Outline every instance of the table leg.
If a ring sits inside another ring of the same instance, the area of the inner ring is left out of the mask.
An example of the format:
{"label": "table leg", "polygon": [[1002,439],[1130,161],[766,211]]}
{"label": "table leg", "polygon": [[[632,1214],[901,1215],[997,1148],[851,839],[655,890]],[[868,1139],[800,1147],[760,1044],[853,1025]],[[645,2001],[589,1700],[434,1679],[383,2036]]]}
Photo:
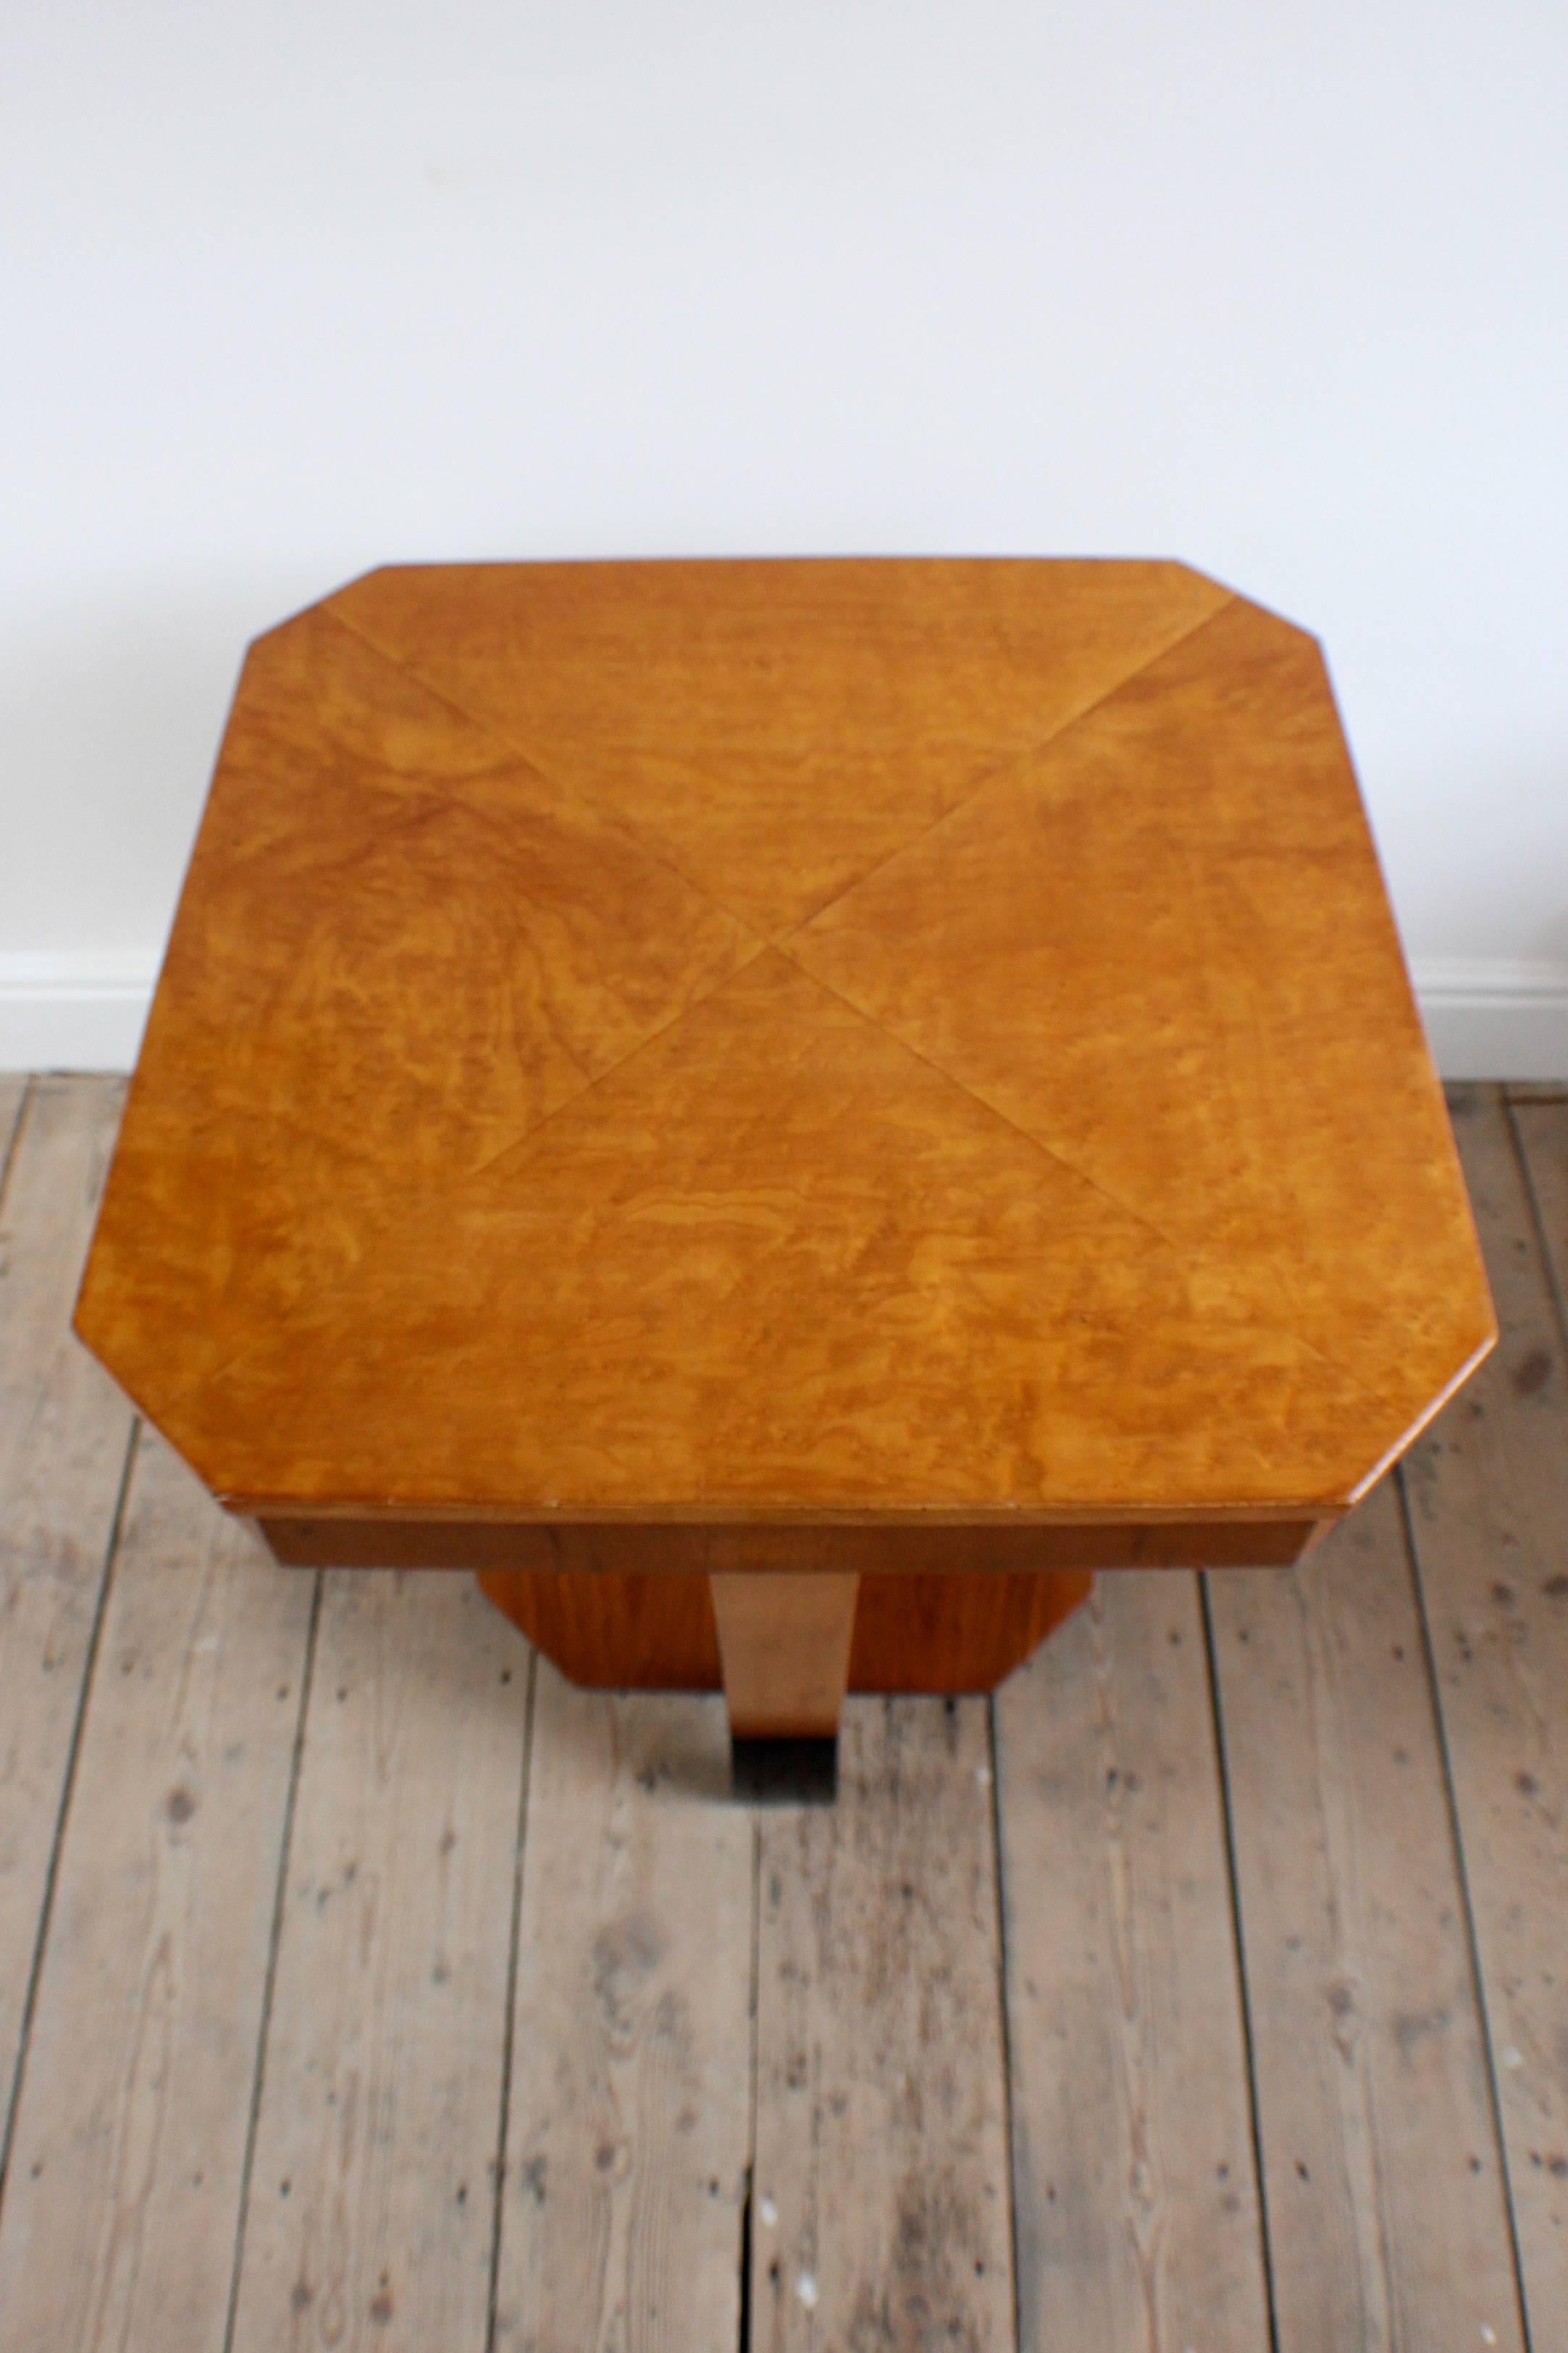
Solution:
{"label": "table leg", "polygon": [[835,1739],[847,1682],[859,1579],[853,1573],[717,1573],[709,1577],[731,1736],[735,1740]]}

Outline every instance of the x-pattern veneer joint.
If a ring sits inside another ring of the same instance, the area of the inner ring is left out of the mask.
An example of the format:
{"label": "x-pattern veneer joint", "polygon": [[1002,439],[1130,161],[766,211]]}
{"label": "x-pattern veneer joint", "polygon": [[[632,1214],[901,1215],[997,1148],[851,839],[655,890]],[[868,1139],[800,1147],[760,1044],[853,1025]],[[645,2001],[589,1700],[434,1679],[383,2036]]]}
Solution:
{"label": "x-pattern veneer joint", "polygon": [[409,566],[374,572],[258,640],[247,659],[170,944],[79,1310],[79,1329],[220,1497],[260,1519],[280,1557],[467,1565],[570,1672],[624,1683],[727,1679],[736,1705],[770,1592],[775,1682],[806,1603],[784,1582],[805,1569],[860,1596],[816,1644],[814,1725],[837,1688],[986,1687],[1110,1566],[1289,1558],[1362,1493],[1491,1343],[1492,1315],[1447,1124],[1320,650],[1302,631],[1179,564],[892,559]]}

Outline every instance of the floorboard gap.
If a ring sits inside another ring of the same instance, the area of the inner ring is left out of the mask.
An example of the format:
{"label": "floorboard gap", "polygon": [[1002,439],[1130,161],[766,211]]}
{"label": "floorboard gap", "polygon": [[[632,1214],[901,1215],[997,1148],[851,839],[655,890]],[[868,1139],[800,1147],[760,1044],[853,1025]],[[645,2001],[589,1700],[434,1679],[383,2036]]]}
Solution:
{"label": "floorboard gap", "polygon": [[737,2347],[739,2353],[751,2353],[751,2277],[752,2231],[753,2168],[748,2163],[745,2173],[741,2218]]}
{"label": "floorboard gap", "polygon": [[1445,1718],[1441,1701],[1437,1666],[1404,1465],[1394,1469],[1408,1569],[1414,1593],[1444,1785],[1444,1793],[1462,1909],[1471,1980],[1484,2049],[1489,2106],[1504,2194],[1515,2297],[1525,2353],[1533,2352],[1507,2140],[1504,2131],[1496,2054]]}
{"label": "floorboard gap", "polygon": [[1232,1920],[1233,1946],[1247,2076],[1247,2098],[1256,2180],[1269,2353],[1280,2353],[1268,2192],[1260,2120],[1253,2022],[1248,1987],[1234,1819],[1208,1572],[1199,1571],[1198,1583],[1223,1820]]}
{"label": "floorboard gap", "polygon": [[0,1152],[0,1215],[4,1214],[5,1196],[11,1172],[20,1143],[34,1090],[35,1079],[30,1074],[25,1081],[9,1133],[5,1141],[4,1150]]}
{"label": "floorboard gap", "polygon": [[303,1757],[326,1572],[315,1571],[281,1839],[250,2104],[237,2211],[235,2245],[222,2353],[231,2353],[236,2328],[255,2150],[264,2084],[268,2044],[291,1852],[293,1825]]}
{"label": "floorboard gap", "polygon": [[751,1849],[752,1875],[750,1964],[748,2122],[740,2240],[740,2274],[738,2338],[740,2353],[751,2353],[752,2311],[752,2218],[757,2152],[758,2063],[759,2035],[762,1847],[761,1826],[753,1812]]}
{"label": "floorboard gap", "polygon": [[515,2014],[529,1794],[531,1779],[534,1704],[538,1652],[530,1645],[524,1702],[525,1716],[504,2015],[501,2078],[497,2149],[494,2164],[492,2221],[486,2338],[486,2353],[493,2353],[497,2335],[500,2267],[514,2044]]}
{"label": "floorboard gap", "polygon": [[67,1756],[66,1767],[18,2031],[17,2053],[10,2100],[0,2134],[0,2208],[3,2211],[15,2127],[20,2111],[30,2034],[50,1927],[59,1863],[67,1831],[79,1755],[110,1585],[112,1580],[142,1425],[133,1419],[113,1507]]}
{"label": "floorboard gap", "polygon": [[1014,2137],[1012,2050],[1007,1980],[1008,1948],[1006,1895],[1003,1857],[1000,1777],[996,1733],[995,1694],[986,1695],[989,1767],[991,1775],[991,1820],[996,1904],[999,2010],[1004,2136],[1007,2158],[1007,2208],[1008,2255],[1012,2274],[1012,2297],[1015,2353],[1023,2353],[1022,2289],[1019,2273],[1016,2157]]}
{"label": "floorboard gap", "polygon": [[1568,1349],[1568,1307],[1558,1282],[1557,1261],[1551,1246],[1531,1166],[1518,1122],[1512,1099],[1505,1090],[1502,1099],[1502,1113],[1528,1208],[1536,1250],[1547,1290],[1552,1301],[1561,1339]]}

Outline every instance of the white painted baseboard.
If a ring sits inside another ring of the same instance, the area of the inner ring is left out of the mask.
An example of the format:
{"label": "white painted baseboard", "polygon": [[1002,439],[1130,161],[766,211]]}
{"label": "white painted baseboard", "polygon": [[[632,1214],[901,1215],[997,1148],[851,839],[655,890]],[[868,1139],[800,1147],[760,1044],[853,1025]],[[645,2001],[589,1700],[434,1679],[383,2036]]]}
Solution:
{"label": "white painted baseboard", "polygon": [[122,1071],[133,1066],[158,968],[158,956],[14,954],[0,955],[0,1072],[36,1070]]}
{"label": "white painted baseboard", "polygon": [[1568,965],[1507,960],[1415,959],[1412,976],[1434,1058],[1443,1077],[1453,1080],[1568,1081]]}
{"label": "white painted baseboard", "polygon": [[[1413,976],[1436,1064],[1445,1078],[1568,1081],[1568,965],[1496,960],[1417,960]],[[156,972],[155,956],[0,955],[0,1070],[125,1071],[133,1065]]]}

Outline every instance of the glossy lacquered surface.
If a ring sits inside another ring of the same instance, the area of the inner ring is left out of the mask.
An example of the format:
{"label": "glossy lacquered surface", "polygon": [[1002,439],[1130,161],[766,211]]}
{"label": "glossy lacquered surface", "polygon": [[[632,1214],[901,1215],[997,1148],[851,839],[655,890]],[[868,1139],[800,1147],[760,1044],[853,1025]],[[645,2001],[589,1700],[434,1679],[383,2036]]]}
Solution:
{"label": "glossy lacquered surface", "polygon": [[849,561],[407,568],[374,574],[258,642],[247,660],[154,1006],[78,1314],[78,1328],[218,1493],[262,1512],[482,1514],[582,1520],[1324,1518],[1348,1504],[1490,1342],[1493,1322],[1463,1190],[1321,656],[1302,633],[1180,565]]}

